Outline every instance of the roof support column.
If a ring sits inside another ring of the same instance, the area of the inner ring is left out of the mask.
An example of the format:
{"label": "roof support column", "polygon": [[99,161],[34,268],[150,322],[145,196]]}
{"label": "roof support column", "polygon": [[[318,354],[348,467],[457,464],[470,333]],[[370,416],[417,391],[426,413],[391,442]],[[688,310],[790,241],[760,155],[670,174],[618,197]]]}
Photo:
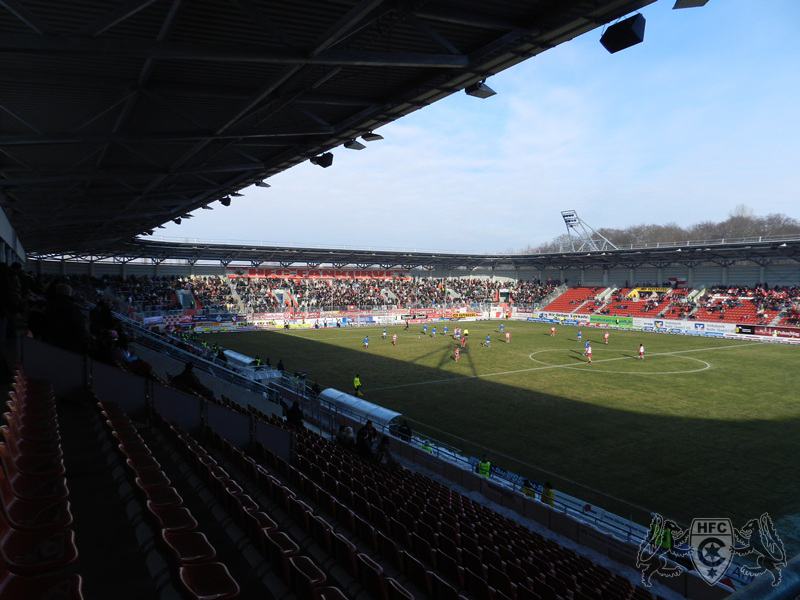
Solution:
{"label": "roof support column", "polygon": [[609,272],[608,267],[603,267],[603,272],[602,281],[603,287],[608,287]]}
{"label": "roof support column", "polygon": [[763,284],[766,280],[765,266],[766,265],[762,264],[759,267],[759,283]]}
{"label": "roof support column", "polygon": [[722,265],[721,271],[721,275],[720,280],[722,285],[727,285],[728,283],[728,269],[727,265]]}

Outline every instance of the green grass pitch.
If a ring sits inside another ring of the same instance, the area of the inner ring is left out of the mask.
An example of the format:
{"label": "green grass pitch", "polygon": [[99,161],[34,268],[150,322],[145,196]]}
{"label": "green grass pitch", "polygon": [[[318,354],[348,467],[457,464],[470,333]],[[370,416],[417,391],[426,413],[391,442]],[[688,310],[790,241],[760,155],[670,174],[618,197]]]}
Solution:
{"label": "green grass pitch", "polygon": [[[576,341],[577,327],[559,326],[555,337],[549,336],[550,325],[508,321],[511,343],[503,343],[498,321],[461,323],[470,333],[468,346],[457,363],[452,358],[457,342],[450,337],[422,335],[421,325],[389,327],[386,341],[381,339],[381,327],[281,331],[208,335],[224,347],[276,361],[283,359],[287,372],[304,371],[321,385],[351,392],[353,375],[360,374],[366,399],[406,415],[415,431],[443,440],[473,456],[488,452],[494,463],[539,482],[549,479],[558,488],[623,516],[647,523],[646,511],[654,510],[686,523],[697,517],[731,518],[736,525],[769,511],[786,544],[799,527],[791,525],[800,511],[800,347],[742,341],[611,330],[609,345],[602,344],[602,330],[584,328],[582,342]],[[586,339],[593,345],[593,364],[588,365],[582,350]],[[638,343],[645,344],[645,361],[636,360]],[[490,349],[480,346],[488,333],[492,337]],[[371,337],[368,351],[363,348],[364,335]],[[398,334],[397,346],[390,344],[393,332]]]}

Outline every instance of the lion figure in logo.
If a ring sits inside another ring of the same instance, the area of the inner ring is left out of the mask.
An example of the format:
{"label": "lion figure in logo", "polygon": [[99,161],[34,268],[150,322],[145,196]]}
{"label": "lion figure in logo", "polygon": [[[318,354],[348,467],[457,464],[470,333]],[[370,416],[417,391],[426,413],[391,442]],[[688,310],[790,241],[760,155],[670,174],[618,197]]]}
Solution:
{"label": "lion figure in logo", "polygon": [[748,575],[760,575],[768,571],[773,577],[772,587],[777,586],[781,580],[781,572],[780,567],[785,567],[787,563],[786,553],[783,544],[776,531],[768,513],[763,513],[759,519],[749,519],[741,529],[734,529],[736,543],[730,550],[735,554],[741,556],[757,555],[756,560],[757,566],[742,566],[742,572]]}
{"label": "lion figure in logo", "polygon": [[[654,512],[651,523],[649,535],[645,537],[640,545],[636,565],[641,571],[643,585],[648,588],[652,586],[651,580],[652,576],[657,574],[666,577],[677,577],[683,572],[681,568],[668,562],[668,558],[686,557],[690,551],[687,543],[690,531],[681,529],[677,523]],[[665,547],[657,543],[654,532],[663,532],[667,530],[671,533],[671,547]],[[675,545],[681,545],[681,548],[676,548]]]}

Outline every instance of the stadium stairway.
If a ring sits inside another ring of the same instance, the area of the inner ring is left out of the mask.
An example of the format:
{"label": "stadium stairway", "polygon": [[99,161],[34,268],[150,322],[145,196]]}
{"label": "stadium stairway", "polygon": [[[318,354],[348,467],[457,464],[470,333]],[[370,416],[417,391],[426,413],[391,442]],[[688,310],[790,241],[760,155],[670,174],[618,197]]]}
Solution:
{"label": "stadium stairway", "polygon": [[238,294],[234,280],[229,280],[228,284],[230,291],[231,296],[235,302],[238,310],[236,314],[243,314],[246,312],[246,308],[239,294]]}

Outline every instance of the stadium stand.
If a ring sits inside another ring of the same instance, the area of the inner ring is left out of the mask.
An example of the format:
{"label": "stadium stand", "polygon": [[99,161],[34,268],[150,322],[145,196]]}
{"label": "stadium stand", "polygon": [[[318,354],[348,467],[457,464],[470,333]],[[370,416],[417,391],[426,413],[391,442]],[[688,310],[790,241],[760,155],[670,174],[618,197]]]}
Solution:
{"label": "stadium stand", "polygon": [[81,290],[81,297],[94,302],[104,293],[113,295],[118,306],[125,306],[128,313],[166,313],[177,310],[200,310],[211,314],[228,312],[249,314],[282,310],[286,307],[314,310],[331,310],[349,307],[370,308],[391,306],[413,308],[457,305],[461,304],[480,305],[498,301],[501,289],[511,304],[531,306],[555,291],[558,282],[494,280],[486,278],[470,278],[358,279],[352,278],[318,279],[266,278],[240,276],[228,279],[220,277],[130,277],[126,279],[105,276],[101,278],[71,277],[69,282]]}
{"label": "stadium stand", "polygon": [[588,303],[593,303],[597,294],[605,288],[599,287],[584,287],[580,286],[569,288],[542,309],[543,311],[554,312],[563,312],[568,313],[577,311]]}
{"label": "stadium stand", "polygon": [[[335,444],[320,432],[289,427],[284,420],[230,399],[181,394],[205,413],[215,406],[217,423],[233,417],[281,430],[294,439],[294,452],[281,456],[272,448],[227,435],[224,427],[182,427],[147,399],[167,386],[157,376],[146,380],[116,361],[91,361],[90,370],[112,367],[104,389],[129,389],[122,398],[104,397],[101,389],[79,393],[56,411],[54,400],[65,392],[62,383],[55,388],[18,370],[9,397],[2,451],[3,552],[13,552],[17,544],[60,542],[56,554],[31,566],[8,559],[7,589],[52,585],[67,586],[79,598],[83,589],[96,590],[125,564],[140,578],[134,588],[141,597],[163,595],[167,589],[185,597],[277,597],[290,592],[302,597],[394,597],[561,598],[653,598],[650,592],[538,534],[467,496],[406,466],[389,470]],[[125,510],[102,515],[122,528],[127,556],[97,557],[106,543],[87,518],[101,501],[111,507],[121,493]],[[709,291],[729,297],[754,298],[760,307],[794,306],[797,290],[727,288]],[[95,498],[86,483],[72,479],[64,464],[94,463],[107,488]],[[605,288],[578,287],[562,293],[563,306],[576,308],[595,299]],[[157,336],[182,350],[213,361],[216,352],[195,339]],[[443,281],[425,283],[428,289],[480,290],[476,298],[495,288],[473,283],[462,287]],[[689,291],[675,290],[662,296],[649,312],[683,302]],[[55,415],[70,422],[67,452],[61,452],[59,427],[48,424]],[[93,279],[75,279],[76,296],[92,297],[98,286]],[[214,280],[192,285],[215,299],[224,283]],[[75,421],[92,424],[95,438],[79,446],[84,430],[74,428]],[[151,288],[162,290],[163,282],[136,283],[143,297],[152,299]],[[533,284],[521,293],[543,293],[552,287]],[[32,520],[31,507],[54,507]],[[90,553],[91,561],[76,563],[79,550]],[[41,405],[27,400],[42,397]],[[615,295],[624,299],[625,288]]]}
{"label": "stadium stand", "polygon": [[718,286],[709,290],[697,300],[698,308],[692,313],[691,318],[702,320],[716,320],[735,323],[739,322],[769,325],[786,307],[791,305],[790,292],[778,290],[770,290],[760,286],[749,288],[742,286]]}
{"label": "stadium stand", "polygon": [[[172,390],[172,399],[185,398],[189,406],[216,406],[216,423],[236,416],[291,433],[296,451],[283,458],[267,447],[235,442],[218,429],[198,427],[187,430],[160,414],[158,408],[172,403],[152,405],[149,396],[167,392],[163,382],[123,371],[120,364],[91,361],[94,385],[88,394],[73,378],[82,371],[68,367],[78,356],[56,348],[48,361],[42,344],[34,367],[42,372],[70,373],[72,385],[51,386],[17,373],[9,399],[3,461],[4,552],[13,552],[14,544],[59,543],[58,550],[30,565],[7,559],[10,590],[36,577],[32,585],[73,586],[72,597],[92,597],[118,575],[122,565],[138,578],[128,593],[113,585],[114,597],[166,597],[173,592],[187,598],[282,597],[289,591],[299,597],[446,598],[550,598],[565,597],[652,598],[649,592],[436,481],[403,466],[389,470],[340,447],[320,433],[289,427],[280,417],[247,410],[229,398],[211,401]],[[61,452],[59,428],[47,424],[55,413],[70,423],[67,453]],[[78,463],[93,469],[103,485],[75,479],[78,473],[63,466]],[[99,530],[88,516],[97,510],[109,527]],[[99,557],[110,542],[109,535],[119,539],[120,549]],[[80,563],[81,575],[71,567],[85,547],[90,559]],[[54,400],[67,392],[71,401],[56,408]],[[52,511],[30,510],[45,504],[61,507]],[[109,389],[127,391],[108,397]],[[74,497],[76,517],[69,506]],[[481,295],[490,287],[478,285]],[[147,296],[147,285],[137,288]]]}
{"label": "stadium stand", "polygon": [[619,316],[649,316],[654,317],[659,315],[669,302],[671,297],[671,292],[656,294],[657,293],[649,294],[643,298],[641,294],[636,298],[627,295],[636,288],[631,289],[621,290],[615,294],[612,301],[607,305],[600,308],[597,312],[610,315]]}

